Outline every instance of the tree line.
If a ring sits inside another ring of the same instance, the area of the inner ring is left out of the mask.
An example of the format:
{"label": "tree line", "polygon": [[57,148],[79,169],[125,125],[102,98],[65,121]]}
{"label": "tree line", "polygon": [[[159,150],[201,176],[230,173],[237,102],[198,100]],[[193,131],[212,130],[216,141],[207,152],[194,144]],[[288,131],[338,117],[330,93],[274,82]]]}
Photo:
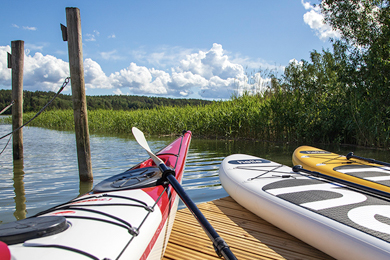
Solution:
{"label": "tree line", "polygon": [[[106,95],[104,96],[87,96],[87,106],[89,110],[103,109],[114,110],[124,110],[147,109],[156,108],[162,106],[178,106],[180,107],[188,105],[204,105],[210,103],[211,101],[199,99],[180,99],[157,97],[153,97],[129,95]],[[37,112],[46,104],[52,99],[55,94],[54,92],[36,91],[35,92],[29,91],[23,91],[23,112]],[[60,94],[46,110],[68,109],[72,109],[73,105],[71,95]],[[0,110],[1,110],[12,102],[12,90],[0,90]],[[3,114],[11,114],[13,110],[9,109]]]}
{"label": "tree line", "polygon": [[319,6],[326,20],[333,28],[341,33],[341,38],[332,39],[333,50],[312,51],[309,61],[303,60],[289,65],[282,76],[278,78],[274,77],[271,87],[264,93],[264,97],[269,99],[269,113],[275,114],[269,123],[276,127],[275,131],[281,133],[289,139],[316,142],[330,142],[356,144],[368,146],[390,147],[390,8],[389,1],[371,0],[322,0]]}

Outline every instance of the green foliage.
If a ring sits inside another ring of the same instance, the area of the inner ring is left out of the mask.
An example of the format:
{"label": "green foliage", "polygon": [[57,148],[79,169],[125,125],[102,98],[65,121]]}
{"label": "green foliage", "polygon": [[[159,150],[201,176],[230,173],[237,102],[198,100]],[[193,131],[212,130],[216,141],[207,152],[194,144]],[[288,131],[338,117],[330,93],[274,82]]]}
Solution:
{"label": "green foliage", "polygon": [[390,73],[390,11],[389,0],[366,0],[340,1],[324,0],[321,4],[321,10],[326,20],[336,29],[341,30],[342,38],[336,41],[334,45],[336,59],[340,60],[339,80],[345,87],[346,97],[349,102],[346,105],[350,114],[350,124],[347,129],[354,132],[356,143],[365,145],[388,146],[389,142],[390,109],[388,99],[390,92],[390,83],[389,79]]}

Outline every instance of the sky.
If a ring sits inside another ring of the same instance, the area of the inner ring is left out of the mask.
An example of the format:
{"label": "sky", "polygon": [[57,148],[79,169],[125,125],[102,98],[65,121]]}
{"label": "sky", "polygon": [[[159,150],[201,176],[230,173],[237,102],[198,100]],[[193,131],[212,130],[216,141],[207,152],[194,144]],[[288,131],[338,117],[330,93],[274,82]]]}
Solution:
{"label": "sky", "polygon": [[[86,95],[138,95],[177,98],[228,99],[235,93],[254,89],[258,91],[268,83],[267,72],[272,72],[280,76],[291,61],[310,60],[310,52],[314,50],[331,49],[330,37],[338,37],[338,33],[329,26],[323,23],[319,9],[315,5],[320,1],[290,0],[250,0],[234,1],[230,0],[166,1],[153,1],[115,0],[111,1],[89,0],[78,1],[72,0],[39,0],[35,1],[19,0],[3,1],[0,11],[0,89],[11,89],[11,70],[7,68],[7,52],[11,53],[11,41],[23,40],[25,51],[23,89],[31,91],[58,91],[65,79],[69,76],[68,49],[67,43],[62,40],[60,24],[66,25],[66,7],[76,7],[80,9],[82,33]],[[72,94],[68,85],[62,94]]]}

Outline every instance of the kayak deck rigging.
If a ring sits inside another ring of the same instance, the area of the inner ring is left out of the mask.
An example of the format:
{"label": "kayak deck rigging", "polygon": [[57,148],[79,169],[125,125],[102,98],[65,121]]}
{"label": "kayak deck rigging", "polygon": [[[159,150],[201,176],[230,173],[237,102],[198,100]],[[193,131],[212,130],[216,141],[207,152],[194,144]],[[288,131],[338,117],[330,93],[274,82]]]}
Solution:
{"label": "kayak deck rigging", "polygon": [[[76,199],[58,206],[52,208],[21,221],[18,222],[19,225],[23,225],[23,222],[31,222],[46,218],[57,218],[62,217],[66,223],[66,219],[92,220],[101,222],[106,224],[113,225],[126,229],[131,236],[126,244],[126,246],[123,250],[130,244],[134,237],[138,236],[141,228],[148,217],[154,210],[164,193],[167,192],[168,186],[166,186],[162,191],[153,205],[149,205],[143,201],[129,197],[112,194],[103,194],[93,195],[80,199]],[[90,208],[103,207],[115,207],[113,206],[137,207],[145,209],[146,213],[143,219],[138,227],[134,227],[124,219],[115,216],[106,212]],[[99,258],[79,248],[56,244],[44,244],[27,242],[23,244],[27,247],[48,247],[61,249],[71,251],[88,257],[92,259],[99,259]],[[104,203],[104,201],[98,202],[102,199],[106,199],[110,200],[113,199],[126,201],[130,201],[131,203],[116,202],[114,203]],[[8,239],[12,240],[15,236],[19,236],[21,240],[22,238],[19,233],[14,235],[10,234]],[[85,213],[89,213],[97,216],[76,215],[84,212]],[[44,232],[51,227],[41,227],[40,233]],[[19,243],[22,241],[16,240],[13,244]],[[36,218],[41,215],[43,217]],[[66,229],[62,229],[60,233]],[[37,238],[41,235],[37,234]],[[118,258],[121,257],[119,253]]]}

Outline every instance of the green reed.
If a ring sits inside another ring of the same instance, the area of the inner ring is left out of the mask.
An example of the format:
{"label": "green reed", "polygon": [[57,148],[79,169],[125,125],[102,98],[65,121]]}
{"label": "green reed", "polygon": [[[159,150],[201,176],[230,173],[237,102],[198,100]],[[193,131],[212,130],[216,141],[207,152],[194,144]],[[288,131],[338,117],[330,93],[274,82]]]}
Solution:
{"label": "green reed", "polygon": [[[149,135],[166,135],[177,134],[184,130],[191,130],[195,136],[210,138],[247,138],[270,141],[283,142],[303,142],[307,144],[320,142],[329,143],[340,143],[359,144],[360,140],[356,134],[361,126],[354,123],[353,114],[349,113],[344,104],[337,100],[333,100],[328,97],[311,101],[302,97],[299,93],[291,92],[276,91],[270,95],[246,95],[239,97],[234,97],[228,101],[216,101],[206,105],[178,107],[161,107],[153,109],[143,109],[130,111],[114,110],[94,110],[88,111],[89,129],[91,133],[106,133],[131,134],[131,129],[134,125]],[[44,112],[29,125],[61,130],[74,130],[73,110],[57,110]],[[389,138],[390,128],[386,125],[382,129],[383,135],[376,135],[377,142],[376,146],[387,147]],[[25,122],[34,116],[34,113],[24,113]],[[360,124],[369,126],[369,122],[361,122],[364,118],[360,117]],[[10,124],[10,118],[4,120]]]}
{"label": "green reed", "polygon": [[[266,125],[262,123],[258,124],[260,112],[264,104],[264,100],[261,98],[245,96],[228,101],[216,101],[208,105],[177,107],[161,107],[153,109],[136,110],[132,111],[112,110],[94,110],[88,111],[89,129],[91,133],[101,133],[108,132],[113,133],[130,134],[132,126],[136,126],[146,133],[153,135],[166,135],[179,133],[183,130],[191,130],[194,134],[199,136],[226,137],[250,137]],[[56,110],[44,112],[29,124],[35,126],[61,130],[74,130],[73,114],[73,110]],[[24,120],[25,122],[34,116],[34,113],[24,113]],[[5,119],[7,123],[10,123],[10,119]]]}

